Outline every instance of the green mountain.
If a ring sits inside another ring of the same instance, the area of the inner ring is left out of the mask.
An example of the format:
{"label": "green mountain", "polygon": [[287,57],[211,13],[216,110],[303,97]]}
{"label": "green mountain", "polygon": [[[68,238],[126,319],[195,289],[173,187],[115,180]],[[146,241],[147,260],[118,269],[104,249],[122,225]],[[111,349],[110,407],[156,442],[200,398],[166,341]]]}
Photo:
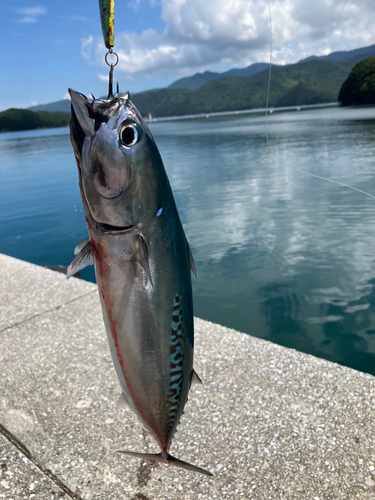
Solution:
{"label": "green mountain", "polygon": [[70,113],[71,111],[71,101],[68,99],[63,99],[65,100],[61,100],[47,104],[38,105],[32,106],[28,108],[27,109],[31,111],[40,111],[57,112],[61,112]]}
{"label": "green mountain", "polygon": [[367,58],[375,55],[375,44],[373,45],[364,47],[348,51],[336,51],[324,56],[311,56],[302,60],[298,63],[310,61],[314,59],[325,60],[332,60],[355,63],[363,60]]}
{"label": "green mountain", "polygon": [[[169,116],[174,116],[173,110],[181,107],[185,101],[189,99],[191,92],[184,89],[171,89],[167,88],[153,91],[152,92],[148,91],[131,95],[131,99],[143,116],[147,116],[150,112],[154,117]],[[165,115],[166,110],[171,114]]]}
{"label": "green mountain", "polygon": [[[145,92],[133,95],[132,100],[143,115],[150,113],[155,117],[185,115],[257,108],[265,107],[269,74],[267,70],[251,76],[241,78],[228,76],[219,80],[208,82],[192,92],[182,89],[161,89],[151,93]],[[269,106],[274,107],[325,103],[337,101],[338,93],[343,82],[347,77],[354,63],[323,60],[312,60],[308,62],[284,66],[277,66],[272,68],[271,84]]]}
{"label": "green mountain", "polygon": [[[341,71],[333,66],[329,71],[334,81],[330,82],[327,74],[327,88],[319,87],[322,78],[320,76],[317,81],[308,81],[308,76],[300,74],[296,81],[292,79],[288,82],[275,80],[275,75],[279,69],[292,67],[314,61],[339,61],[351,65],[370,56],[375,56],[375,45],[348,51],[333,52],[325,56],[312,56],[295,64],[284,67],[273,66],[272,72],[271,89],[273,96],[277,95],[277,99],[271,102],[271,106],[282,106],[318,103],[337,100],[338,87],[336,78]],[[180,79],[173,83],[166,89],[155,89],[132,95],[132,99],[137,102],[145,115],[150,112],[155,116],[163,116],[167,109],[168,116],[172,113],[172,109],[184,109],[183,114],[190,113],[193,108],[196,113],[205,112],[206,106],[199,111],[195,103],[201,99],[200,93],[189,97],[184,91],[194,92],[208,84],[216,81],[220,81],[228,77],[246,78],[258,74],[263,74],[270,66],[266,63],[256,63],[242,69],[233,69],[223,73],[217,73],[208,71]],[[70,100],[61,100],[48,104],[33,106],[27,109],[34,111],[48,111],[52,112],[59,111],[70,113]],[[252,103],[251,107],[263,107],[265,102],[261,97],[250,99],[250,96],[243,96],[238,106],[229,109],[243,109],[245,101]],[[218,87],[207,87],[215,92],[228,87],[236,87],[234,83],[230,84],[225,82]],[[343,74],[346,68],[342,68],[343,78],[339,85],[345,80],[348,74]],[[214,101],[215,97],[209,97],[209,101]],[[231,103],[238,102],[237,97]],[[254,88],[249,93],[254,95]],[[254,80],[254,84],[258,84],[258,80]],[[314,79],[314,70],[311,75]],[[264,74],[261,78],[263,83],[264,78]],[[215,108],[221,106],[217,104]]]}
{"label": "green mountain", "polygon": [[244,77],[250,76],[270,68],[268,63],[255,63],[245,68],[241,69],[235,68],[225,72],[221,73],[217,73],[208,71],[201,73],[197,73],[190,77],[186,77],[178,80],[171,84],[168,88],[171,89],[178,89],[195,90],[210,81],[214,81],[218,80],[227,76]]}
{"label": "green mountain", "polygon": [[356,64],[346,80],[344,82],[340,90],[338,98],[340,104],[345,106],[350,105],[362,105],[375,104],[375,57],[371,57]]}
{"label": "green mountain", "polygon": [[176,81],[169,85],[168,89],[177,89],[196,90],[207,82],[216,80],[221,78],[221,74],[207,71],[203,73],[197,73],[192,76],[182,78]]}
{"label": "green mountain", "polygon": [[12,108],[0,113],[0,132],[6,132],[24,130],[29,130],[41,128],[49,128],[67,126],[70,120],[70,113],[54,112],[35,112],[23,109],[18,109]]}
{"label": "green mountain", "polygon": [[[172,83],[168,88],[173,89],[180,89],[195,90],[197,89],[206,83],[218,80],[227,76],[246,77],[263,71],[269,68],[269,63],[255,63],[245,68],[239,69],[234,69],[221,73],[209,72],[197,73],[191,76],[180,79]],[[350,62],[355,63],[371,56],[375,56],[375,45],[364,47],[348,51],[336,51],[324,56],[311,56],[305,59],[299,61],[299,63],[307,62],[315,59],[322,60],[332,60],[344,62]]]}
{"label": "green mountain", "polygon": [[[148,91],[132,95],[132,100],[143,115],[151,114],[155,117],[177,116],[226,111],[231,111],[265,107],[268,84],[269,71],[267,70],[245,77],[228,76],[208,82],[193,91],[171,88]],[[269,107],[296,106],[306,104],[317,104],[337,101],[337,97],[342,84],[347,78],[353,66],[353,62],[343,62],[327,60],[314,59],[307,62],[284,66],[274,66],[272,69]],[[0,113],[0,131],[27,130],[31,129],[64,126],[68,125],[70,113],[11,109]],[[59,101],[48,106],[53,109],[60,103],[64,103],[70,111],[70,101]],[[48,105],[42,106],[45,110]]]}

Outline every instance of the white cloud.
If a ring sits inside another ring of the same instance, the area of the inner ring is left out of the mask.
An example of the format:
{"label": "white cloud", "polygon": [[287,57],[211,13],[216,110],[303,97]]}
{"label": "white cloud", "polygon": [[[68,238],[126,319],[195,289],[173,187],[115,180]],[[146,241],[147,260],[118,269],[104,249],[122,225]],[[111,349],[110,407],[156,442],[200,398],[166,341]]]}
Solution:
{"label": "white cloud", "polygon": [[65,93],[63,97],[63,100],[71,100],[70,94],[69,93]]}
{"label": "white cloud", "polygon": [[107,82],[109,81],[109,79],[108,75],[98,74],[98,78],[102,81]]}
{"label": "white cloud", "polygon": [[18,8],[13,10],[22,17],[17,18],[17,22],[24,23],[36,23],[41,15],[46,15],[47,11],[46,7],[40,6],[35,6],[37,7]]}
{"label": "white cloud", "polygon": [[130,0],[128,3],[128,7],[134,10],[134,12],[137,12],[139,9],[140,4],[141,0]]}
{"label": "white cloud", "polygon": [[72,21],[83,22],[87,22],[92,20],[89,17],[80,15],[70,15],[68,16],[60,16],[61,18],[66,19]]}
{"label": "white cloud", "polygon": [[[128,75],[172,74],[179,76],[205,70],[215,65],[225,65],[229,67],[243,67],[257,61],[269,61],[269,16],[267,3],[253,0],[161,0],[161,7],[165,29],[162,35],[149,28],[140,34],[126,32],[115,35],[115,48],[121,60],[116,68]],[[308,0],[276,0],[271,3],[272,18],[273,62],[281,64],[292,63],[311,55],[323,55],[335,50],[348,50],[374,43],[373,27],[375,23],[375,11],[372,4],[373,0]],[[90,36],[82,42],[82,56],[93,64],[103,65],[105,50],[102,39]],[[139,5],[139,0],[133,0],[131,4]]]}
{"label": "white cloud", "polygon": [[[99,79],[100,80],[104,82],[108,83],[109,79],[109,75],[108,73],[104,75],[100,73],[97,75]],[[125,79],[128,81],[132,82],[134,81],[134,77],[130,75],[125,75]],[[116,83],[116,79],[115,77],[115,81]]]}
{"label": "white cloud", "polygon": [[83,39],[82,41],[81,48],[81,57],[86,60],[89,64],[92,64],[92,49],[94,40],[93,36],[90,35],[87,39]]}

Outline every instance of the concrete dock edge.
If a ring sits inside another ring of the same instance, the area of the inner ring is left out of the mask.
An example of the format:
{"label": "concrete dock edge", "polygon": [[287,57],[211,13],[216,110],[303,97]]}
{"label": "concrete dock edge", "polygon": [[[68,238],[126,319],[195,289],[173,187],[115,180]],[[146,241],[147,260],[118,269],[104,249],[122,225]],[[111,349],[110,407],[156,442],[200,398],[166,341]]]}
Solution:
{"label": "concrete dock edge", "polygon": [[375,377],[202,320],[196,319],[195,369],[204,382],[203,386],[193,385],[185,411],[171,448],[174,456],[209,470],[215,476],[211,478],[194,473],[117,454],[121,449],[152,453],[158,449],[128,409],[115,410],[120,391],[107,344],[96,285],[76,279],[66,280],[64,275],[0,254],[0,500],[38,499],[129,499],[134,500],[175,499],[242,499],[375,500]]}

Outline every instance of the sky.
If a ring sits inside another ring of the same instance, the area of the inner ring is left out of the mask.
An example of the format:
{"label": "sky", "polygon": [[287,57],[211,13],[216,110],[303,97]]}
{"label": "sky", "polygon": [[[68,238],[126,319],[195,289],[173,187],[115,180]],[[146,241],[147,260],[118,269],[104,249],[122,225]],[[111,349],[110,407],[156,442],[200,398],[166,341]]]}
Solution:
{"label": "sky", "polygon": [[[154,88],[166,87],[178,78],[207,70],[221,72],[235,67],[242,68],[256,62],[270,62],[270,32],[269,5],[272,19],[272,62],[279,64],[291,64],[311,55],[323,55],[338,50],[348,50],[375,44],[375,12],[373,0],[270,0],[269,4],[262,0],[115,0],[115,50],[119,56],[119,63],[115,69],[115,77],[119,82],[121,91],[138,92]],[[0,36],[3,48],[0,54],[0,110],[16,107],[22,108],[51,102],[66,98],[69,86],[87,95],[104,96],[107,92],[108,71],[104,61],[106,51],[101,33],[98,0],[61,1],[51,0],[0,0],[0,17],[3,21]]]}

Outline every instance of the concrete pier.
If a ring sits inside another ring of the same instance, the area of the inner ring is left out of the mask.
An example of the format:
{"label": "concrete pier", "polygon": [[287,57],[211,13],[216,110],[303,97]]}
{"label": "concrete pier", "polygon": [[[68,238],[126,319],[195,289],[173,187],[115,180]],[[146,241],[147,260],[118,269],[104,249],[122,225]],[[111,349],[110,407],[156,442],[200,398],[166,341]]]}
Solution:
{"label": "concrete pier", "polygon": [[157,453],[157,448],[128,409],[115,410],[120,391],[108,349],[96,286],[77,279],[66,280],[64,275],[0,254],[0,499],[15,500],[21,499],[48,500],[56,499],[141,500],[154,499],[335,500],[375,500],[375,378],[371,376],[201,320],[196,318],[195,369],[203,380],[204,386],[193,386],[185,411],[171,448],[172,455],[211,471],[215,477],[209,478],[195,473],[118,454],[120,449]]}

